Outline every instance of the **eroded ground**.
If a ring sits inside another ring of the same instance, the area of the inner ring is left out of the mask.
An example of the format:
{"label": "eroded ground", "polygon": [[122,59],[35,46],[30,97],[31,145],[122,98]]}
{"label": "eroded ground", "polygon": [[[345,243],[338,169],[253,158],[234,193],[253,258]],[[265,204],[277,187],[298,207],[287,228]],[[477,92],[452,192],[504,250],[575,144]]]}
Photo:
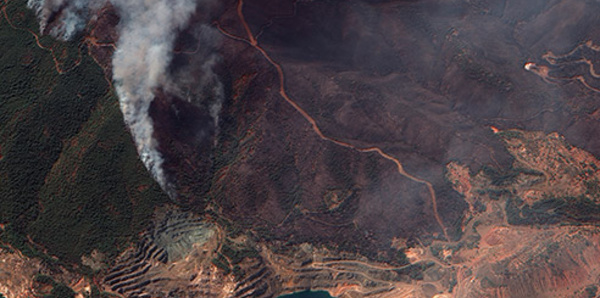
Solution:
{"label": "eroded ground", "polygon": [[[123,231],[117,240],[101,246],[84,236],[80,247],[67,250],[71,262],[94,269],[95,284],[107,292],[132,297],[165,297],[172,291],[183,297],[268,297],[309,288],[326,290],[338,297],[503,297],[594,296],[598,280],[599,163],[598,80],[598,3],[580,0],[526,1],[301,1],[221,1],[209,16],[199,11],[178,38],[171,71],[182,79],[179,87],[196,94],[194,78],[202,73],[201,39],[192,33],[195,26],[210,26],[219,45],[212,50],[220,59],[216,70],[226,92],[219,123],[213,123],[209,106],[211,99],[191,101],[161,87],[150,109],[165,165],[178,193],[173,202],[184,209],[181,222],[169,222],[160,233],[151,225],[138,235],[155,206],[149,203],[140,208],[147,190],[157,188],[140,177],[115,189],[129,199],[126,204],[100,190],[89,195],[116,200],[99,207],[80,199],[97,186],[80,177],[87,188],[80,189],[77,178],[95,167],[78,167],[81,158],[104,164],[96,151],[134,155],[121,126],[114,128],[116,108],[109,95],[102,101],[89,103],[96,109],[57,144],[62,144],[38,182],[27,211],[41,211],[31,230],[50,256],[62,252],[62,243],[44,234],[45,222],[61,218],[60,197],[73,198],[76,215],[86,220],[83,230],[68,229],[66,236],[95,235],[102,241],[117,236],[97,233],[87,216],[101,207],[108,223],[113,217],[138,228]],[[111,58],[117,38],[118,16],[109,4],[88,25],[79,44],[75,45],[66,64],[42,43],[35,31],[17,30],[48,53],[43,63],[64,78],[86,57],[101,65],[110,90]],[[2,29],[22,29],[19,16],[4,0]],[[12,161],[11,141],[0,143],[0,162]],[[119,131],[119,142],[102,133],[104,142],[96,142],[95,133]],[[164,233],[170,241],[183,235],[176,249],[159,241]],[[133,220],[121,217],[120,209],[141,210]],[[21,117],[17,116],[1,134],[9,136]],[[22,56],[22,67],[28,68],[35,54]],[[127,177],[140,164],[122,168]],[[141,239],[137,245],[126,245],[135,238]],[[24,213],[15,207],[14,219]]]}
{"label": "eroded ground", "polygon": [[[556,133],[528,132],[512,130],[496,132],[516,159],[510,173],[485,172],[470,173],[468,168],[455,163],[448,164],[448,178],[454,185],[455,189],[465,195],[470,207],[463,229],[465,241],[452,245],[432,245],[440,257],[458,266],[456,296],[463,297],[499,296],[506,297],[568,296],[573,297],[593,297],[599,277],[597,268],[598,238],[596,211],[585,205],[597,198],[595,177],[597,170],[593,169],[598,160],[585,151],[572,146]],[[576,222],[576,226],[568,225]]]}

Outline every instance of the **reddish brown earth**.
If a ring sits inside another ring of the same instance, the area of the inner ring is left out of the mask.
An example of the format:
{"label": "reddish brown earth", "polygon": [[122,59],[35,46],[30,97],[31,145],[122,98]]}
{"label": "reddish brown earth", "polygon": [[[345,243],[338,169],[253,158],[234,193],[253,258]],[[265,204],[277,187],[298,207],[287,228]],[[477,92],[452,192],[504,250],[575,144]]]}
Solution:
{"label": "reddish brown earth", "polygon": [[7,297],[23,298],[30,297],[37,297],[48,293],[52,290],[52,286],[36,282],[35,277],[39,275],[44,275],[51,276],[57,281],[65,284],[72,288],[80,297],[90,293],[90,282],[77,274],[73,274],[65,268],[59,268],[55,267],[51,268],[38,259],[29,258],[11,248],[10,249],[0,248],[0,281],[0,292]]}
{"label": "reddish brown earth", "polygon": [[[483,171],[470,174],[468,168],[456,163],[448,164],[448,179],[454,184],[454,188],[463,194],[471,207],[464,225],[464,240],[476,239],[476,246],[462,246],[442,245],[437,249],[452,248],[452,253],[443,254],[443,259],[457,268],[455,297],[589,297],[588,290],[596,284],[598,277],[598,228],[594,225],[587,225],[583,219],[579,226],[561,226],[539,223],[534,226],[523,225],[519,218],[529,218],[525,207],[520,212],[508,207],[515,198],[522,198],[524,206],[534,207],[541,202],[549,203],[548,198],[557,197],[566,201],[596,200],[599,194],[586,188],[598,183],[594,177],[599,171],[586,168],[599,162],[592,155],[567,143],[556,133],[513,131],[498,131],[498,136],[504,140],[509,151],[515,158],[514,168],[535,170],[540,172],[524,171],[508,184],[495,185],[492,178]],[[562,207],[546,211],[559,219]],[[577,181],[594,182],[586,184]],[[502,193],[499,197],[492,194]]]}
{"label": "reddish brown earth", "polygon": [[[254,218],[253,222],[276,232],[279,237],[319,237],[367,237],[358,241],[370,250],[388,248],[392,238],[430,235],[444,239],[441,226],[446,226],[452,238],[466,204],[443,180],[446,162],[458,160],[477,169],[483,165],[506,167],[512,162],[509,154],[489,129],[489,125],[505,128],[545,129],[571,132],[566,139],[576,141],[584,131],[573,131],[573,125],[597,126],[587,121],[579,106],[567,109],[570,97],[561,97],[557,86],[546,83],[523,69],[524,62],[544,54],[528,56],[527,52],[540,48],[539,44],[530,44],[529,34],[549,35],[536,27],[539,19],[558,17],[562,3],[537,4],[536,8],[527,9],[512,1],[493,7],[478,7],[461,4],[454,9],[433,1],[419,4],[397,1],[374,4],[334,2],[324,3],[287,2],[269,5],[264,0],[230,4],[216,22],[223,34],[222,56],[233,85],[238,85],[237,79],[257,75],[247,89],[243,108],[232,101],[223,114],[236,116],[236,123],[223,121],[224,126],[235,125],[238,138],[244,138],[242,159],[227,166],[220,175],[216,189],[223,192],[224,201],[217,201],[221,210],[231,218]],[[342,191],[353,188],[356,201],[348,201],[355,211],[341,209],[331,215],[323,207],[323,196],[332,189]],[[432,198],[424,184],[413,181],[395,170],[395,160],[409,176],[432,183],[439,207],[434,209]],[[566,42],[570,38],[561,26],[544,28]],[[296,186],[301,193],[289,203],[278,201],[294,192]],[[586,140],[575,144],[592,151],[596,148]],[[384,154],[352,150],[376,147]],[[280,185],[274,184],[274,172],[282,176]],[[439,209],[440,224],[436,222],[435,209]],[[548,110],[559,104],[561,110]],[[566,87],[586,89],[574,84]],[[486,16],[475,16],[477,10]]]}
{"label": "reddish brown earth", "polygon": [[[195,106],[159,90],[152,111],[167,168],[180,191],[182,201],[200,210],[207,206],[236,229],[249,230],[261,241],[288,251],[305,242],[329,248],[333,254],[347,253],[396,265],[394,239],[408,239],[409,247],[437,244],[445,247],[442,260],[453,254],[452,243],[472,242],[468,235],[469,214],[478,212],[477,195],[468,195],[472,186],[464,185],[457,192],[445,178],[448,163],[458,161],[476,173],[485,165],[505,172],[519,157],[496,136],[489,126],[504,130],[510,128],[559,132],[570,143],[597,156],[599,147],[591,137],[599,126],[593,117],[597,93],[580,79],[543,81],[523,67],[528,61],[536,63],[536,70],[543,69],[543,58],[553,66],[548,51],[565,53],[595,37],[596,31],[581,29],[597,21],[585,12],[595,5],[578,1],[537,2],[529,5],[516,1],[501,1],[496,4],[388,1],[378,2],[277,2],[251,0],[224,2],[212,22],[222,35],[217,51],[222,59],[217,71],[224,80],[227,92],[218,136],[207,117],[207,107]],[[466,287],[460,266],[442,281],[433,281],[436,291],[449,290],[451,278],[456,278],[458,291],[488,291]],[[180,38],[175,57],[186,64],[194,62],[195,42]],[[498,225],[509,227],[502,203],[491,203],[493,214],[485,213],[492,231]],[[556,195],[573,194],[571,180],[547,190]],[[563,19],[572,10],[581,12],[568,28],[550,20]],[[549,278],[542,285],[582,284],[584,280]],[[491,259],[486,253],[474,252],[487,267],[503,258]],[[495,294],[513,296],[525,293],[519,287]],[[491,234],[484,234],[496,248],[504,241]],[[522,247],[544,246],[534,237]],[[515,246],[504,257],[522,254]],[[527,230],[520,237],[526,238],[538,232]],[[205,138],[198,138],[197,131],[206,131]],[[573,30],[587,34],[573,37]],[[540,281],[533,277],[520,283]],[[548,165],[544,172],[557,170]],[[184,111],[178,117],[173,110]]]}
{"label": "reddish brown earth", "polygon": [[90,22],[88,32],[84,40],[88,47],[89,53],[105,71],[108,82],[112,83],[111,76],[112,78],[112,55],[115,49],[115,43],[118,38],[117,25],[119,21],[119,17],[110,3],[107,3],[106,6],[97,13],[97,18]]}
{"label": "reddish brown earth", "polygon": [[[176,264],[187,275],[202,266],[201,273],[190,280],[210,280],[208,294],[241,296],[249,292],[265,296],[311,288],[326,290],[339,297],[514,297],[583,296],[598,279],[597,203],[600,198],[597,158],[600,154],[598,110],[600,84],[594,67],[598,62],[598,4],[583,0],[529,1],[356,1],[228,0],[196,13],[188,28],[179,33],[170,74],[189,73],[178,87],[204,94],[194,89],[208,51],[221,57],[214,70],[224,85],[225,96],[218,126],[210,115],[210,98],[191,102],[164,88],[158,88],[150,110],[167,174],[176,191],[175,202],[217,224],[220,236],[199,260],[192,257]],[[85,40],[91,54],[110,77],[118,17],[109,5],[89,24]],[[258,251],[238,264],[247,279],[237,279],[206,259],[218,258],[226,241]],[[206,50],[191,29],[205,23],[214,29],[218,45]],[[189,280],[168,285],[174,288],[189,284]]]}

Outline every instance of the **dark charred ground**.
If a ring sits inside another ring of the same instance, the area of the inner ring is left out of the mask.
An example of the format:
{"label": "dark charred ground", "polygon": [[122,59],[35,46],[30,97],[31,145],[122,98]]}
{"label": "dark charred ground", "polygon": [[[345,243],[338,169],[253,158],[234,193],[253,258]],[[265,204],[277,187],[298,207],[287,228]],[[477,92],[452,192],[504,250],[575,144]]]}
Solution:
{"label": "dark charred ground", "polygon": [[[509,169],[513,161],[489,126],[561,133],[569,143],[600,156],[597,135],[600,124],[595,117],[599,96],[573,79],[548,83],[522,68],[527,61],[542,64],[541,56],[548,51],[564,54],[587,40],[599,41],[598,3],[580,0],[530,1],[273,1],[245,0],[243,12],[261,47],[284,69],[286,89],[291,98],[313,118],[326,136],[360,148],[377,147],[400,161],[409,174],[433,183],[439,214],[452,240],[458,239],[466,203],[444,178],[445,164],[456,160],[476,171],[486,164],[501,173]],[[373,152],[362,153],[319,138],[306,119],[280,96],[277,72],[256,49],[244,42],[221,35],[222,44],[213,50],[221,58],[216,71],[224,84],[225,98],[218,128],[213,125],[207,102],[191,104],[168,90],[159,90],[150,112],[156,124],[156,135],[181,205],[211,215],[233,235],[248,232],[281,253],[299,243],[309,242],[339,251],[357,252],[382,262],[401,263],[406,261],[391,245],[395,238],[418,239],[424,243],[443,238],[427,188],[398,173],[394,163]],[[16,202],[20,185],[30,185],[26,205],[0,211],[2,221],[21,222],[18,240],[24,243],[28,231],[52,253],[63,250],[64,238],[86,234],[109,242],[123,234],[128,240],[145,222],[153,207],[166,201],[144,172],[140,163],[127,162],[136,151],[122,126],[114,99],[103,82],[80,106],[68,107],[83,118],[70,121],[68,133],[54,127],[57,123],[45,107],[55,103],[49,99],[31,107],[29,97],[35,98],[46,88],[28,88],[33,94],[5,94],[21,100],[16,108],[4,103],[7,135],[14,128],[36,132],[0,142],[0,168],[15,160],[14,168],[0,172],[3,178],[16,179],[3,202]],[[97,43],[89,48],[92,56],[110,75],[110,60],[118,18],[110,8],[104,10],[85,34],[97,37]],[[40,82],[50,75],[54,63],[31,43],[34,64],[28,63],[27,51],[13,50],[20,64],[6,57],[12,70],[40,72]],[[76,235],[55,235],[65,224],[61,198],[71,196],[76,202],[71,212],[83,218],[80,205],[106,217],[86,219],[87,229],[72,230]],[[198,42],[189,28],[179,39],[172,71],[201,60],[206,51],[195,52]],[[213,10],[223,30],[246,39],[246,34],[236,10],[237,1],[227,1]],[[94,221],[114,221],[117,217],[127,228],[110,235],[94,236]],[[77,249],[67,249],[66,258],[75,262],[82,253],[90,253],[95,242],[85,237]],[[77,167],[77,163],[55,163],[76,158],[80,146],[88,163],[76,175],[77,184],[66,179]],[[79,78],[77,71],[103,79],[88,57],[70,75]],[[89,183],[117,165],[123,159],[120,175],[101,180],[112,187]],[[134,218],[120,218],[120,203],[133,210],[141,202],[146,202]],[[14,72],[15,92],[38,81],[22,79]],[[44,170],[28,177],[25,170],[34,159]],[[51,156],[34,142],[51,138]],[[28,146],[38,148],[29,161],[18,154]],[[91,116],[98,107],[106,107],[111,117]],[[72,143],[89,130],[100,137]],[[23,31],[10,31],[14,40],[32,37]],[[207,16],[200,12],[190,27],[207,22]],[[96,197],[115,198],[105,205],[92,205]],[[64,88],[65,98],[78,102],[72,88]],[[125,201],[105,193],[115,189],[129,199]],[[52,85],[69,87],[68,74]],[[114,163],[105,163],[104,151],[114,152]],[[586,69],[566,70],[560,77],[571,76]],[[43,228],[48,221],[55,227],[49,235]],[[76,52],[80,44],[71,44],[69,50]],[[25,117],[42,113],[45,118]],[[1,30],[9,29],[3,20]]]}
{"label": "dark charred ground", "polygon": [[[594,136],[600,124],[590,116],[598,103],[598,95],[575,81],[552,85],[522,68],[527,61],[542,62],[540,57],[547,51],[566,53],[584,41],[597,38],[597,4],[584,1],[333,1],[304,2],[247,0],[243,12],[260,45],[284,70],[287,90],[290,97],[314,118],[325,135],[360,148],[378,147],[398,159],[410,174],[431,182],[436,190],[439,215],[453,240],[459,237],[462,217],[466,204],[443,177],[445,165],[451,161],[459,161],[476,170],[487,164],[502,170],[509,167],[513,161],[489,126],[558,132],[571,143],[598,156],[600,149]],[[441,229],[434,219],[431,199],[425,186],[398,174],[394,164],[375,153],[362,153],[321,139],[302,116],[278,94],[277,72],[250,44],[224,37],[220,52],[228,92],[211,165],[214,176],[208,193],[217,211],[229,220],[232,230],[252,228],[259,238],[282,244],[317,242],[337,249],[361,252],[373,258],[390,258],[392,251],[388,251],[393,238],[442,239]],[[223,30],[243,38],[248,37],[237,15],[235,2],[229,1],[218,21]]]}

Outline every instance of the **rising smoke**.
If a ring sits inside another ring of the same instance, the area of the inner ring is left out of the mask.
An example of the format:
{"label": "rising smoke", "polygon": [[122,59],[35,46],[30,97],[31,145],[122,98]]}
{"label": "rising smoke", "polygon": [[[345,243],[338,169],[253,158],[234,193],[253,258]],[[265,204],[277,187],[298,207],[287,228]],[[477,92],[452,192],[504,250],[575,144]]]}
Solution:
{"label": "rising smoke", "polygon": [[166,70],[170,63],[172,55],[172,49],[175,38],[174,31],[182,29],[187,23],[191,15],[196,10],[196,2],[192,0],[179,0],[175,1],[161,0],[141,1],[119,0],[112,1],[121,15],[120,36],[113,59],[113,76],[125,122],[129,127],[137,145],[137,149],[143,162],[164,190],[169,189],[162,167],[162,157],[157,150],[158,145],[153,136],[153,125],[149,113],[150,104],[154,98],[153,90],[167,81],[166,76]]}
{"label": "rising smoke", "polygon": [[[185,29],[198,4],[208,4],[209,0],[110,0],[120,17],[119,30],[119,38],[112,62],[114,81],[124,119],[134,138],[140,158],[162,188],[173,197],[173,194],[162,167],[163,159],[157,149],[159,145],[153,136],[154,128],[149,112],[150,106],[154,98],[154,92],[157,88],[176,89],[177,82],[168,71],[173,55],[173,47],[178,31]],[[60,39],[68,39],[84,28],[89,16],[106,4],[106,1],[84,0],[29,0],[28,6],[36,12],[40,21],[41,32],[45,32],[47,24],[58,20],[59,24],[47,32]],[[211,92],[201,92],[195,95],[208,95],[213,97],[209,112],[217,124],[223,94],[222,85],[212,70],[214,64],[218,61],[218,57],[205,51],[200,68],[204,71],[199,78],[201,89],[211,88]],[[210,30],[201,30],[197,37],[200,42],[207,42],[207,48],[213,47],[214,41],[209,35]],[[184,97],[193,104],[200,99]]]}
{"label": "rising smoke", "polygon": [[221,60],[221,56],[217,54],[216,46],[221,38],[218,32],[215,28],[203,24],[194,28],[191,33],[201,46],[197,48],[194,55],[189,60],[187,65],[180,65],[172,70],[170,77],[170,82],[164,86],[169,92],[175,94],[193,104],[198,105],[207,104],[209,113],[213,119],[214,127],[218,130],[219,115],[222,107],[222,103],[224,96],[223,85],[219,77],[213,70]]}
{"label": "rising smoke", "polygon": [[40,22],[40,32],[46,32],[46,26],[56,18],[56,14],[60,13],[60,23],[51,29],[50,34],[62,40],[68,40],[84,28],[90,15],[104,6],[107,0],[77,0],[73,1],[63,0],[28,0],[27,6],[36,12]]}

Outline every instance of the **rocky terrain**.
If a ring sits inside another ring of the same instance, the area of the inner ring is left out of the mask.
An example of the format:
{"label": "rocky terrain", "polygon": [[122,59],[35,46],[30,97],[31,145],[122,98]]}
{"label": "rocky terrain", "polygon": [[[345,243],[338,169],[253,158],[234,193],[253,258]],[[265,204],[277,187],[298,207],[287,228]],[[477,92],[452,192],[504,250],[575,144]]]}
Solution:
{"label": "rocky terrain", "polygon": [[[110,291],[125,295],[129,297],[155,297],[166,296],[174,290],[169,285],[183,282],[190,284],[185,288],[195,288],[191,290],[185,289],[185,293],[192,297],[209,297],[211,293],[210,273],[209,260],[206,256],[211,250],[215,244],[215,229],[211,225],[189,215],[170,211],[158,216],[154,228],[145,234],[135,248],[127,251],[105,275],[103,282]],[[184,266],[177,266],[176,263],[186,259],[195,259]],[[207,275],[207,280],[201,279]],[[209,273],[204,273],[205,269]]]}
{"label": "rocky terrain", "polygon": [[[112,1],[91,9],[79,36],[64,43],[45,35],[62,30],[61,19],[70,13],[70,1],[58,6],[51,18],[40,17],[43,33],[23,1],[3,0],[1,29],[11,34],[12,41],[28,38],[30,53],[12,50],[5,63],[12,82],[0,107],[10,116],[0,132],[0,176],[11,207],[0,211],[0,223],[7,223],[0,240],[30,252],[31,257],[56,256],[63,264],[39,264],[34,262],[0,291],[27,292],[14,286],[48,268],[64,268],[96,287],[97,294],[131,297],[270,297],[310,288],[328,291],[336,297],[594,297],[597,293],[600,198],[598,83],[599,3],[581,0],[498,1],[334,1],[256,0],[200,1],[190,9],[186,5],[165,7],[164,26],[138,26],[129,9],[154,9]],[[146,50],[146,43],[124,30],[155,29],[156,52]],[[92,75],[99,87],[72,93],[65,82]],[[58,128],[53,106],[55,100],[70,115],[84,115]],[[59,289],[59,284],[75,287],[68,279],[42,280],[37,288]],[[12,199],[29,180],[26,204],[13,206]],[[28,160],[15,153],[39,143],[53,149],[32,151]],[[131,62],[123,53],[134,43],[141,58]],[[44,98],[40,106],[29,107],[30,98]],[[159,183],[148,182],[143,165]],[[36,79],[19,79],[24,72],[34,73]],[[41,170],[25,172],[33,163]],[[169,15],[175,7],[187,11]],[[17,124],[27,118],[27,130]]]}
{"label": "rocky terrain", "polygon": [[[465,241],[447,245],[433,245],[431,249],[438,252],[439,258],[456,266],[457,282],[455,294],[459,297],[595,297],[599,275],[597,271],[598,239],[596,212],[590,209],[597,194],[593,190],[597,184],[593,176],[598,172],[587,168],[599,161],[592,155],[565,142],[564,138],[555,133],[529,132],[511,130],[495,132],[504,140],[509,151],[515,158],[511,173],[498,173],[484,170],[474,173],[464,166],[454,163],[448,165],[448,179],[453,183],[456,190],[464,194],[470,206],[463,228]],[[579,178],[587,182],[585,187],[578,183]]]}

